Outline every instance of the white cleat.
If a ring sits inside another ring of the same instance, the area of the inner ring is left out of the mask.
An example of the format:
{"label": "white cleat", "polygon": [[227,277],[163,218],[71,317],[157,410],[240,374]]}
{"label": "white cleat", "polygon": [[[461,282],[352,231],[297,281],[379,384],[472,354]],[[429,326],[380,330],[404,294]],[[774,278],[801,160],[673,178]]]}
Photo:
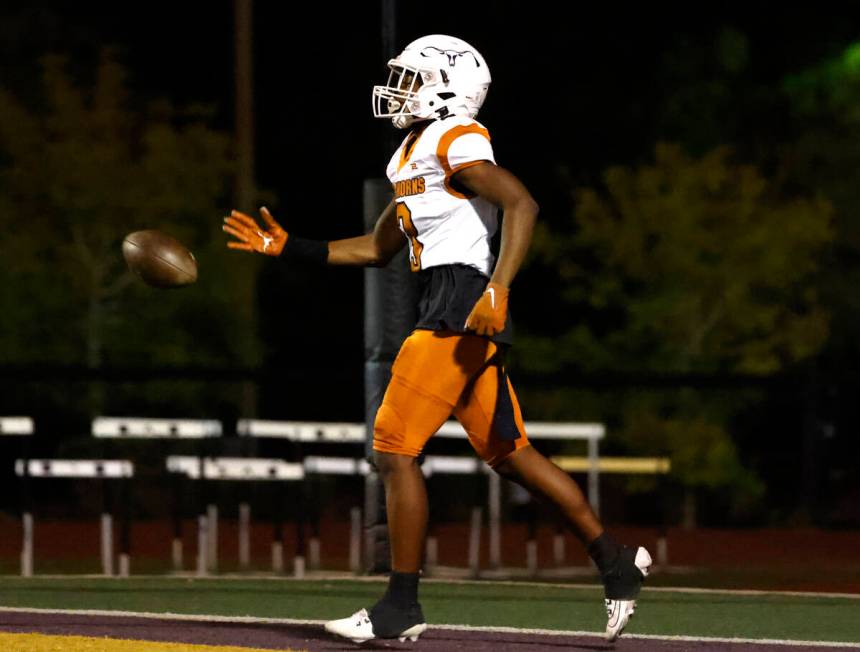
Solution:
{"label": "white cleat", "polygon": [[[636,605],[636,599],[605,599],[608,619],[605,635],[606,640],[610,642],[614,641],[619,637],[634,614]],[[633,563],[642,575],[642,581],[648,576],[652,562],[650,555],[644,547],[638,547]]]}
{"label": "white cleat", "polygon": [[[373,630],[373,626],[366,609],[362,609],[350,617],[327,622],[324,627],[328,632],[351,640],[355,643],[363,643],[369,640],[377,638]],[[426,623],[419,623],[401,632],[397,637],[400,642],[411,641],[417,641],[418,637],[425,632],[427,627]]]}
{"label": "white cleat", "polygon": [[612,600],[606,599],[605,602],[608,618],[605,635],[606,641],[613,642],[618,638],[634,613],[636,604],[636,600]]}

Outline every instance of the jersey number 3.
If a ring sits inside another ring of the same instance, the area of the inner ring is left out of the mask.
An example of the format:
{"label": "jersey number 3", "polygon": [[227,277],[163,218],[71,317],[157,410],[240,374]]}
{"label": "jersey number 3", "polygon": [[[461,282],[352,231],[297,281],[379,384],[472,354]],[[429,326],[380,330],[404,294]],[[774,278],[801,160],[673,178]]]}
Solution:
{"label": "jersey number 3", "polygon": [[416,272],[421,270],[421,254],[423,250],[423,245],[417,238],[418,234],[412,220],[411,212],[405,203],[399,202],[396,205],[396,213],[400,228],[407,237],[409,245],[409,255],[411,271]]}

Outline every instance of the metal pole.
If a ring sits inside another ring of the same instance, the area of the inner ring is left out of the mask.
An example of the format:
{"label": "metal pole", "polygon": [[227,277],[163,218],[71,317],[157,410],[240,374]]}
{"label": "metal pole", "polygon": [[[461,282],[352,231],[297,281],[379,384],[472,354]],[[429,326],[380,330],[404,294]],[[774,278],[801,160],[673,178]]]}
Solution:
{"label": "metal pole", "polygon": [[197,563],[197,576],[206,577],[208,568],[207,561],[207,552],[208,548],[207,537],[207,518],[203,515],[198,515],[198,540]]}
{"label": "metal pole", "polygon": [[105,576],[113,576],[113,527],[111,514],[107,513],[101,514],[101,547],[102,571]]}
{"label": "metal pole", "polygon": [[498,569],[501,565],[500,521],[501,519],[501,478],[496,472],[489,475],[488,499],[489,521],[489,564],[491,569]]}
{"label": "metal pole", "polygon": [[182,498],[183,494],[182,489],[183,474],[173,473],[171,478],[171,482],[173,490],[173,533],[171,553],[173,570],[177,572],[181,571],[183,567],[182,511]]}
{"label": "metal pole", "polygon": [[254,199],[254,126],[253,101],[253,0],[234,0],[235,35],[235,123],[237,143],[237,169],[236,201],[240,210],[251,210]]}
{"label": "metal pole", "polygon": [[103,506],[101,518],[101,547],[102,569],[103,574],[107,576],[113,576],[113,541],[112,504],[110,490],[107,479],[102,478],[101,482],[103,502]]}
{"label": "metal pole", "polygon": [[29,475],[29,461],[30,441],[29,437],[25,437],[22,450],[23,466],[23,472],[21,478],[22,545],[21,560],[21,576],[26,577],[31,577],[33,573],[33,518],[31,506]]}
{"label": "metal pole", "polygon": [[208,569],[213,572],[217,572],[218,568],[218,506],[215,504],[209,504],[207,508],[208,538],[207,560]]}
{"label": "metal pole", "polygon": [[588,477],[588,494],[589,502],[595,514],[599,517],[599,461],[598,442],[596,438],[590,438],[587,443],[589,464]]}
{"label": "metal pole", "polygon": [[349,558],[350,570],[354,573],[359,573],[361,569],[361,538],[362,526],[361,528],[362,519],[361,508],[357,507],[352,507],[350,511],[351,520]]}
{"label": "metal pole", "polygon": [[[236,206],[242,211],[251,211],[256,198],[255,177],[253,75],[253,0],[234,0],[235,76],[235,121],[237,152],[237,169],[235,195]],[[253,333],[257,319],[255,296],[257,265],[256,259],[242,266],[242,273],[235,267],[231,272],[249,274],[248,294],[242,298],[239,306]],[[245,417],[255,417],[257,401],[257,386],[253,380],[242,381],[241,409]],[[249,344],[245,353],[249,359],[257,356],[253,346]]]}
{"label": "metal pole", "polygon": [[119,577],[128,577],[130,573],[131,522],[133,505],[132,490],[133,482],[132,478],[125,478],[121,480],[122,504],[122,511],[120,531]]}
{"label": "metal pole", "polygon": [[[402,314],[410,300],[408,293],[402,291],[392,294],[386,291],[389,284],[398,280],[397,265],[404,266],[403,260],[395,260],[387,269],[365,270],[365,421],[368,433],[365,451],[367,460],[372,460],[372,443],[373,421],[389,379],[391,364],[406,333],[402,333]],[[387,525],[384,503],[384,489],[377,474],[371,473],[365,477],[365,569],[370,573],[388,571],[390,566]],[[366,179],[364,186],[364,226],[366,231],[372,228],[391,196],[390,185],[386,179]],[[382,0],[380,6],[382,59],[387,61],[394,56],[396,45],[396,0]],[[380,171],[397,145],[397,137],[392,128],[382,143],[384,149],[379,158]]]}
{"label": "metal pole", "polygon": [[480,572],[480,546],[481,532],[482,510],[480,507],[473,507],[471,515],[471,521],[468,553],[469,567],[472,577],[478,578]]}
{"label": "metal pole", "polygon": [[26,512],[22,514],[22,528],[23,532],[22,541],[21,564],[21,573],[22,577],[32,577],[33,573],[33,517],[31,513]]}
{"label": "metal pole", "polygon": [[565,535],[563,524],[559,519],[553,541],[553,559],[556,567],[563,567],[566,558]]}
{"label": "metal pole", "polygon": [[250,565],[250,504],[242,502],[239,506],[239,566],[241,570],[247,570]]}
{"label": "metal pole", "polygon": [[[278,574],[282,573],[284,569],[283,556],[283,542],[284,538],[283,531],[284,509],[284,500],[277,499],[276,506],[273,511],[273,538],[271,547],[272,567],[272,571]],[[278,488],[275,487],[276,493]]]}

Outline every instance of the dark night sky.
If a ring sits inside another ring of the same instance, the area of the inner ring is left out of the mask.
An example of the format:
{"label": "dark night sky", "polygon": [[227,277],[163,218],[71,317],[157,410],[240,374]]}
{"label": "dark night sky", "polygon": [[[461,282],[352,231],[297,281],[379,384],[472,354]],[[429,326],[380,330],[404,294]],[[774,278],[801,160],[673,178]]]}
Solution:
{"label": "dark night sky", "polygon": [[[820,3],[799,9],[761,2],[686,7],[681,10],[655,4],[633,10],[620,3],[592,5],[543,1],[436,4],[400,1],[398,5],[397,47],[427,33],[450,33],[473,43],[486,57],[495,80],[479,119],[491,129],[498,162],[523,178],[547,214],[568,209],[567,189],[557,170],[563,164],[574,182],[591,181],[608,165],[646,159],[662,134],[658,112],[674,83],[664,72],[681,43],[701,43],[704,51],[725,26],[737,29],[749,37],[748,85],[771,82],[834,53],[860,33],[860,21],[841,10],[828,11]],[[256,0],[254,17],[257,178],[260,187],[274,194],[273,211],[295,234],[332,239],[357,234],[361,228],[361,185],[364,178],[382,175],[392,139],[390,123],[371,117],[370,86],[386,79],[378,2],[305,3],[299,13],[295,3]],[[0,10],[0,73],[9,86],[26,87],[39,54],[49,51],[67,52],[83,70],[104,46],[114,46],[130,72],[130,85],[139,99],[168,97],[180,104],[200,102],[216,106],[218,127],[233,128],[233,5],[230,1],[188,2],[152,1],[119,3],[5,2]],[[348,270],[325,270],[316,284],[308,285],[275,272],[264,276],[263,302],[284,302],[266,328],[275,364],[288,364],[293,353],[277,341],[297,342],[337,320],[345,307],[318,299],[334,293],[347,297],[345,311],[354,327],[331,339],[329,356],[351,370],[352,382],[361,383],[361,272]],[[321,390],[311,382],[305,388],[309,396]],[[213,215],[213,227],[220,225],[220,215]]]}
{"label": "dark night sky", "polygon": [[[634,11],[619,3],[596,8],[571,4],[568,12],[557,2],[469,2],[438,12],[429,3],[398,3],[398,47],[425,33],[451,33],[472,42],[487,58],[495,79],[480,119],[491,129],[499,161],[524,177],[539,195],[556,161],[563,161],[585,179],[612,162],[625,162],[647,153],[656,137],[654,114],[671,81],[659,78],[665,59],[684,40],[708,44],[720,28],[731,25],[750,36],[750,75],[767,81],[831,53],[858,33],[859,22],[839,12],[811,8],[765,9],[773,3],[723,3],[721,8],[661,9],[658,4]],[[361,179],[382,174],[392,128],[384,121],[372,119],[369,89],[385,77],[377,2],[305,3],[299,17],[294,3],[257,0],[255,4],[255,77],[257,136],[257,174],[260,186],[275,192],[295,225],[330,236],[355,232],[359,224]],[[132,86],[144,97],[168,96],[180,103],[203,102],[217,106],[222,128],[232,126],[233,7],[231,2],[188,3],[155,1],[144,3],[37,3],[4,3],[0,66],[7,81],[32,73],[34,54],[50,50],[71,52],[81,62],[91,61],[100,47],[114,44],[130,69]],[[319,219],[320,196],[328,202],[324,220]]]}

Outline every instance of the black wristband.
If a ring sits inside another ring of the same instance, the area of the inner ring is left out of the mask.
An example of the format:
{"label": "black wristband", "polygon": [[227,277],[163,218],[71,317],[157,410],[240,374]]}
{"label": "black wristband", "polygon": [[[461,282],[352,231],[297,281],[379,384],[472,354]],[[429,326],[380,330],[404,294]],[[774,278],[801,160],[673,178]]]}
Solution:
{"label": "black wristband", "polygon": [[281,252],[281,258],[288,260],[300,260],[320,265],[326,265],[328,257],[328,241],[313,240],[300,238],[293,236],[289,236]]}

